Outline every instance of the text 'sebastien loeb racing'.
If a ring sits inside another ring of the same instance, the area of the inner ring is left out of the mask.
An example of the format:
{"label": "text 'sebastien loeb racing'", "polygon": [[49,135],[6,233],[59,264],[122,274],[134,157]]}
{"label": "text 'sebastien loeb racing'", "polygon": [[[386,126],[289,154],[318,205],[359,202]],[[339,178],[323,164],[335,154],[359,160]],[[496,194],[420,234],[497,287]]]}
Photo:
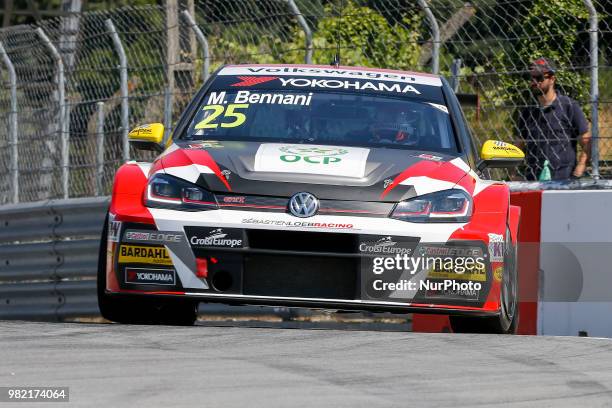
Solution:
{"label": "text 'sebastien loeb racing'", "polygon": [[158,123],[139,126],[128,135],[133,147],[161,152],[153,163],[127,162],[117,172],[100,252],[97,295],[104,318],[123,323],[194,324],[198,302],[295,306],[350,310],[442,313],[451,315],[452,330],[515,333],[518,319],[516,243],[520,209],[509,204],[509,189],[504,183],[488,180],[489,168],[515,166],[524,156],[518,148],[504,142],[487,141],[479,154],[468,129],[457,99],[444,78],[428,74],[366,68],[286,65],[238,65],[221,67],[201,88],[179,120],[171,140],[163,141],[164,127]]}

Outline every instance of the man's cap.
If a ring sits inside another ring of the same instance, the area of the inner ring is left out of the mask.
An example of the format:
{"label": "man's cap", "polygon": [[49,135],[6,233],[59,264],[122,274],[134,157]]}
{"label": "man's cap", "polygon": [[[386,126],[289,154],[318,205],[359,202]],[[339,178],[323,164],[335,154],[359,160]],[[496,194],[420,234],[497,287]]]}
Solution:
{"label": "man's cap", "polygon": [[543,74],[555,74],[556,70],[557,70],[555,64],[549,59],[544,57],[540,57],[532,62],[529,69],[540,72]]}

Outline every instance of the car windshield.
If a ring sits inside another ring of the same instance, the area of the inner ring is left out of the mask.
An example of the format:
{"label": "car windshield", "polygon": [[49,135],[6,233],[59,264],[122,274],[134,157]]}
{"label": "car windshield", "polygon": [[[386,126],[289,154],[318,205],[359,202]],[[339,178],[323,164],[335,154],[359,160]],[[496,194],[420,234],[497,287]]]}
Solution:
{"label": "car windshield", "polygon": [[419,150],[430,150],[446,152],[457,152],[457,147],[453,129],[446,106],[431,102],[400,97],[391,97],[350,92],[266,90],[241,90],[230,89],[210,91],[203,99],[203,103],[193,117],[183,140],[230,140],[330,144],[379,147],[385,146]]}

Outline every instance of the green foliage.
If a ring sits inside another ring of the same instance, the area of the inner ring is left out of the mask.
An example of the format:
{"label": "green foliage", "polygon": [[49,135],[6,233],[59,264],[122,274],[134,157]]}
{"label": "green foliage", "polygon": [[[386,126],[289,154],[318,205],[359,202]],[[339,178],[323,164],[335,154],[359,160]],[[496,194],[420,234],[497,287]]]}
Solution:
{"label": "green foliage", "polygon": [[329,63],[335,54],[337,43],[341,48],[342,65],[358,65],[404,69],[414,68],[417,64],[420,51],[418,40],[420,36],[421,15],[416,13],[410,16],[404,16],[400,19],[401,23],[390,24],[384,17],[371,8],[356,5],[353,1],[348,1],[339,16],[333,16],[330,4],[324,8],[328,17],[319,21],[314,38],[315,48],[319,51],[314,55],[318,63]]}
{"label": "green foliage", "polygon": [[501,90],[496,101],[514,104],[523,105],[534,98],[529,91],[529,85],[521,75],[527,70],[530,62],[540,57],[546,57],[552,59],[557,65],[557,87],[567,94],[580,101],[588,101],[588,73],[570,70],[575,52],[579,29],[585,25],[588,18],[588,13],[583,4],[582,0],[557,0],[553,2],[546,0],[535,0],[532,5],[526,17],[518,22],[512,31],[521,34],[517,44],[511,51],[504,50],[496,55],[492,67],[499,72],[517,71],[508,73],[502,73],[499,77]]}
{"label": "green foliage", "polygon": [[[420,37],[421,15],[417,13],[399,18],[399,22],[392,24],[380,14],[371,8],[357,5],[352,1],[346,1],[344,9],[340,13],[335,12],[331,4],[325,5],[323,14],[316,24],[313,35],[313,63],[328,64],[333,60],[339,43],[341,50],[341,64],[346,65],[357,65],[403,69],[415,68],[419,57],[420,49],[418,42]],[[262,29],[251,23],[244,23],[239,26],[226,27],[208,38],[215,55],[215,60],[222,60],[227,63],[245,62],[262,63],[304,63],[305,34],[296,24],[290,28],[290,41],[284,41],[276,35],[255,35]],[[237,41],[242,33],[253,33],[248,43]]]}
{"label": "green foliage", "polygon": [[[213,59],[221,63],[232,64],[250,61],[257,63],[271,63],[275,62],[275,58],[273,54],[276,37],[270,34],[260,35],[256,35],[263,30],[252,22],[244,22],[239,24],[223,27],[223,29],[208,36],[208,40],[210,48],[213,53]],[[244,41],[245,33],[250,33],[248,41]]]}

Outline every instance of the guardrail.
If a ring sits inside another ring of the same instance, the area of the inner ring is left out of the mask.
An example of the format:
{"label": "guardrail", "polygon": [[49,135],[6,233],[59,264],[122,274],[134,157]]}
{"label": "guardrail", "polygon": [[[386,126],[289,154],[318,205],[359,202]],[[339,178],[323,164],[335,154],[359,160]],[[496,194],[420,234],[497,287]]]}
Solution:
{"label": "guardrail", "polygon": [[109,201],[107,197],[59,200],[3,206],[0,210],[0,318],[5,319],[37,318],[49,320],[61,320],[74,316],[92,316],[99,315],[96,296],[96,275],[99,239]]}

